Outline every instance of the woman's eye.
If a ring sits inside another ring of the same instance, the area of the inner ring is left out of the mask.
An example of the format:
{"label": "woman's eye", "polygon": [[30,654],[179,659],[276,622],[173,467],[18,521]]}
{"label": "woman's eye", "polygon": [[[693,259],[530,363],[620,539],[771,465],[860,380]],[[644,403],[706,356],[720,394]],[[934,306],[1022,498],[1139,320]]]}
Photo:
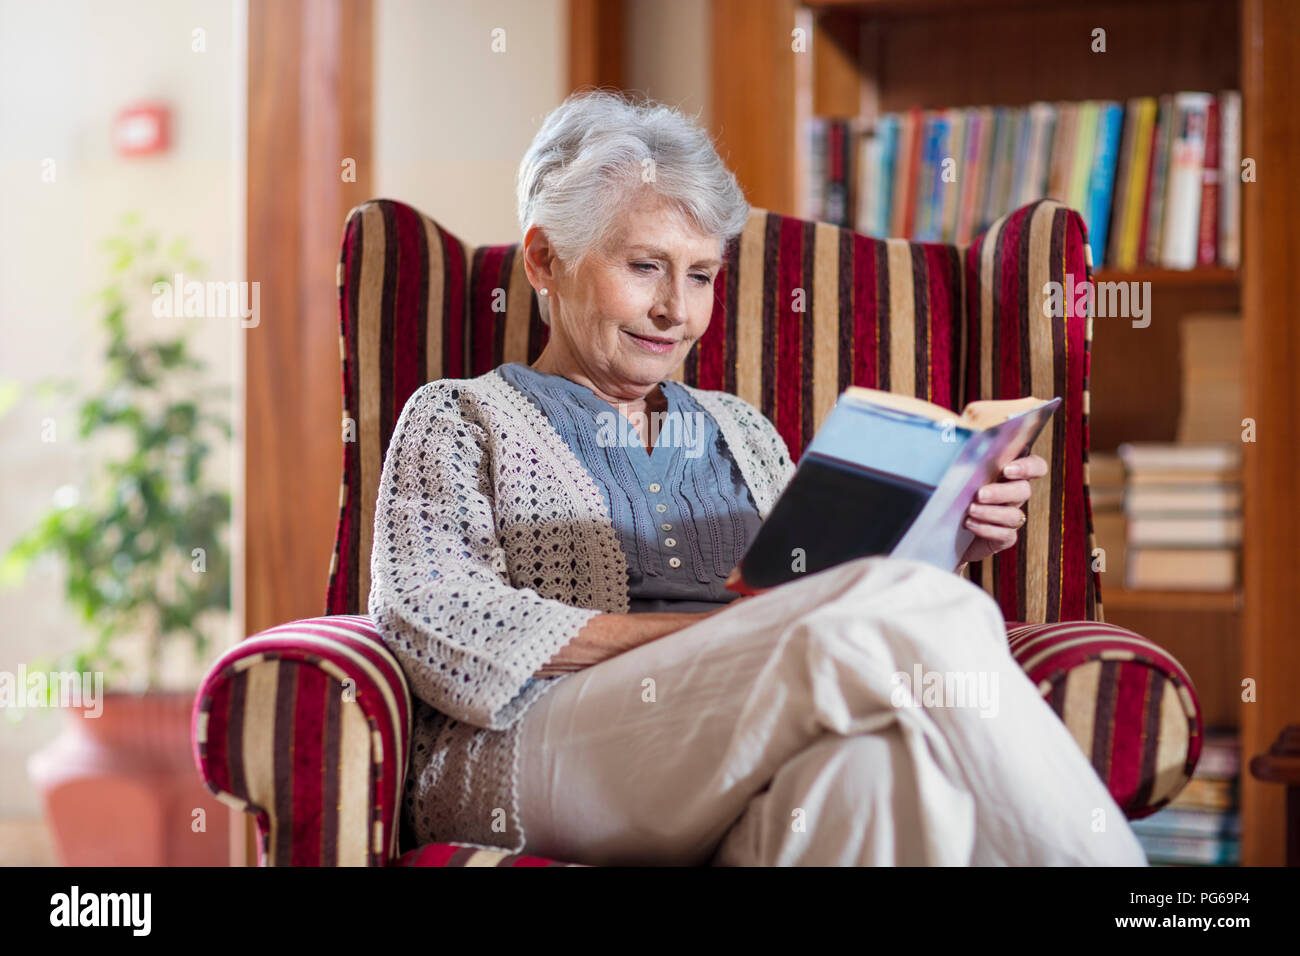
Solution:
{"label": "woman's eye", "polygon": [[638,270],[651,269],[651,270],[656,268],[654,263],[639,262],[641,263],[633,263],[633,268]]}
{"label": "woman's eye", "polygon": [[712,281],[712,277],[707,274],[697,274],[693,276],[701,285],[709,285]]}

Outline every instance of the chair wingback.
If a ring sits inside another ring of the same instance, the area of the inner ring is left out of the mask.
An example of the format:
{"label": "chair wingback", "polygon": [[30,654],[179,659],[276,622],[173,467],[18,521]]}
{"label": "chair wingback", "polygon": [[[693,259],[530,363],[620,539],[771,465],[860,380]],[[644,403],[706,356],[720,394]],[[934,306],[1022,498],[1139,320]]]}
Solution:
{"label": "chair wingback", "polygon": [[[1065,396],[1067,406],[1034,447],[1053,466],[1050,480],[1037,489],[1020,545],[970,569],[971,578],[995,596],[1008,620],[1032,622],[1101,617],[1098,581],[1090,566],[1092,542],[1085,473],[1088,324],[1082,317],[1047,318],[1041,308],[1042,283],[1073,269],[1076,282],[1088,275],[1082,219],[1059,203],[1044,201],[1019,210],[990,227],[970,248],[865,237],[837,227],[754,210],[742,235],[730,242],[715,291],[713,321],[676,376],[690,385],[733,392],[757,406],[775,423],[796,461],[843,388],[855,384],[912,394],[954,409],[977,397]],[[369,588],[370,541],[382,459],[397,419],[409,395],[430,379],[476,376],[508,361],[532,362],[548,338],[516,244],[472,248],[412,207],[390,200],[372,200],[352,210],[346,223],[338,272],[345,418],[353,421],[345,444],[339,523],[329,582],[327,614],[365,613]]]}
{"label": "chair wingback", "polygon": [[[1093,320],[1086,309],[1075,311],[1077,298],[1068,291],[1092,283],[1086,227],[1081,216],[1059,202],[1044,200],[1017,210],[992,224],[965,252],[968,330],[965,358],[966,400],[1061,396],[1064,403],[1032,447],[1050,466],[1050,482],[1039,481],[1018,544],[971,569],[971,577],[996,597],[1008,620],[1038,623],[1062,620],[1103,620],[1099,571],[1093,570],[1095,545],[1087,473],[1090,352]],[[1048,283],[1057,283],[1063,309],[1046,308],[1056,300],[1046,294]]]}

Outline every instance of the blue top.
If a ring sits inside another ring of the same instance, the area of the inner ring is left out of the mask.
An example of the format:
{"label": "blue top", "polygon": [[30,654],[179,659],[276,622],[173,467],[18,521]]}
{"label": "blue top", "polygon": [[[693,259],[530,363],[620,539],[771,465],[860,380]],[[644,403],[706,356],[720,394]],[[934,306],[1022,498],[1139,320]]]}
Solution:
{"label": "blue top", "polygon": [[630,612],[714,610],[738,597],[723,585],[762,523],[755,503],[714,419],[675,381],[658,383],[667,401],[667,411],[650,419],[652,450],[647,452],[632,421],[586,387],[558,375],[538,371],[520,363],[506,363],[497,370],[539,408],[590,475],[603,496],[628,564]]}

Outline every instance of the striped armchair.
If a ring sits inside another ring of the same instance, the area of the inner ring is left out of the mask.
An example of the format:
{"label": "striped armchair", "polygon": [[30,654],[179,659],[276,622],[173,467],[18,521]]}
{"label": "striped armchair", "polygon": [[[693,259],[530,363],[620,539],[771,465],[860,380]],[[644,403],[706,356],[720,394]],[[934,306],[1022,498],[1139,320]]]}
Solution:
{"label": "striped armchair", "polygon": [[[718,281],[712,323],[679,374],[690,385],[733,392],[757,405],[775,423],[796,460],[841,391],[852,383],[916,395],[955,409],[977,398],[1064,397],[1064,406],[1032,449],[1050,463],[1051,475],[1036,489],[1018,545],[968,569],[970,580],[989,591],[1003,610],[1013,654],[1069,729],[1129,818],[1144,817],[1168,803],[1186,783],[1200,755],[1202,724],[1194,689],[1181,665],[1149,640],[1103,621],[1087,484],[1090,317],[1043,315],[1043,285],[1091,275],[1081,216],[1054,201],[1040,201],[998,221],[968,248],[866,238],[844,229],[755,210],[742,236],[731,243]],[[346,223],[338,271],[344,418],[354,420],[356,441],[345,443],[339,520],[324,617],[285,624],[245,640],[215,663],[195,699],[192,741],[200,774],[218,798],[256,816],[262,865],[552,865],[548,861],[470,845],[412,846],[400,819],[412,707],[408,684],[367,618],[371,539],[380,469],[395,422],[409,395],[427,380],[476,376],[506,361],[533,361],[547,339],[517,244],[472,248],[414,208],[377,199],[353,209]]]}

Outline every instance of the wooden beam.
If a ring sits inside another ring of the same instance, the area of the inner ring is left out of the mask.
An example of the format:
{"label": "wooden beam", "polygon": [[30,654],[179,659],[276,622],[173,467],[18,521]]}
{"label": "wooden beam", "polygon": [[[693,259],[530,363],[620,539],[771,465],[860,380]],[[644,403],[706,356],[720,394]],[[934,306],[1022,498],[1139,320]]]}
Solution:
{"label": "wooden beam", "polygon": [[1293,314],[1300,297],[1300,274],[1295,261],[1300,244],[1300,193],[1291,170],[1300,154],[1300,126],[1294,109],[1300,93],[1300,7],[1291,0],[1242,0],[1243,157],[1254,160],[1257,181],[1243,183],[1243,300],[1244,414],[1256,421],[1257,441],[1244,443],[1244,584],[1242,677],[1255,681],[1256,701],[1241,703],[1243,863],[1250,865],[1283,865],[1285,794],[1280,785],[1256,780],[1245,770],[1252,758],[1267,751],[1281,730],[1300,716],[1296,687],[1300,687],[1300,589],[1296,582],[1300,560],[1300,497],[1296,493],[1300,464],[1300,332]]}
{"label": "wooden beam", "polygon": [[588,86],[623,88],[625,81],[625,18],[623,0],[569,0],[568,22],[569,48],[569,86],[571,91]]}
{"label": "wooden beam", "polygon": [[[371,197],[372,0],[250,0],[248,11],[247,278],[260,284],[260,322],[245,330],[244,487],[244,629],[249,635],[277,624],[322,613],[338,510],[342,450],[340,365],[336,265],[344,220],[350,208]],[[356,181],[344,181],[345,160],[352,160]],[[247,863],[256,863],[256,851],[249,847]]]}
{"label": "wooden beam", "polygon": [[722,158],[734,172],[751,205],[788,215],[798,215],[796,184],[796,137],[800,134],[796,117],[796,56],[813,56],[811,52],[793,53],[791,36],[796,24],[796,0],[712,0],[712,83],[711,128]]}

